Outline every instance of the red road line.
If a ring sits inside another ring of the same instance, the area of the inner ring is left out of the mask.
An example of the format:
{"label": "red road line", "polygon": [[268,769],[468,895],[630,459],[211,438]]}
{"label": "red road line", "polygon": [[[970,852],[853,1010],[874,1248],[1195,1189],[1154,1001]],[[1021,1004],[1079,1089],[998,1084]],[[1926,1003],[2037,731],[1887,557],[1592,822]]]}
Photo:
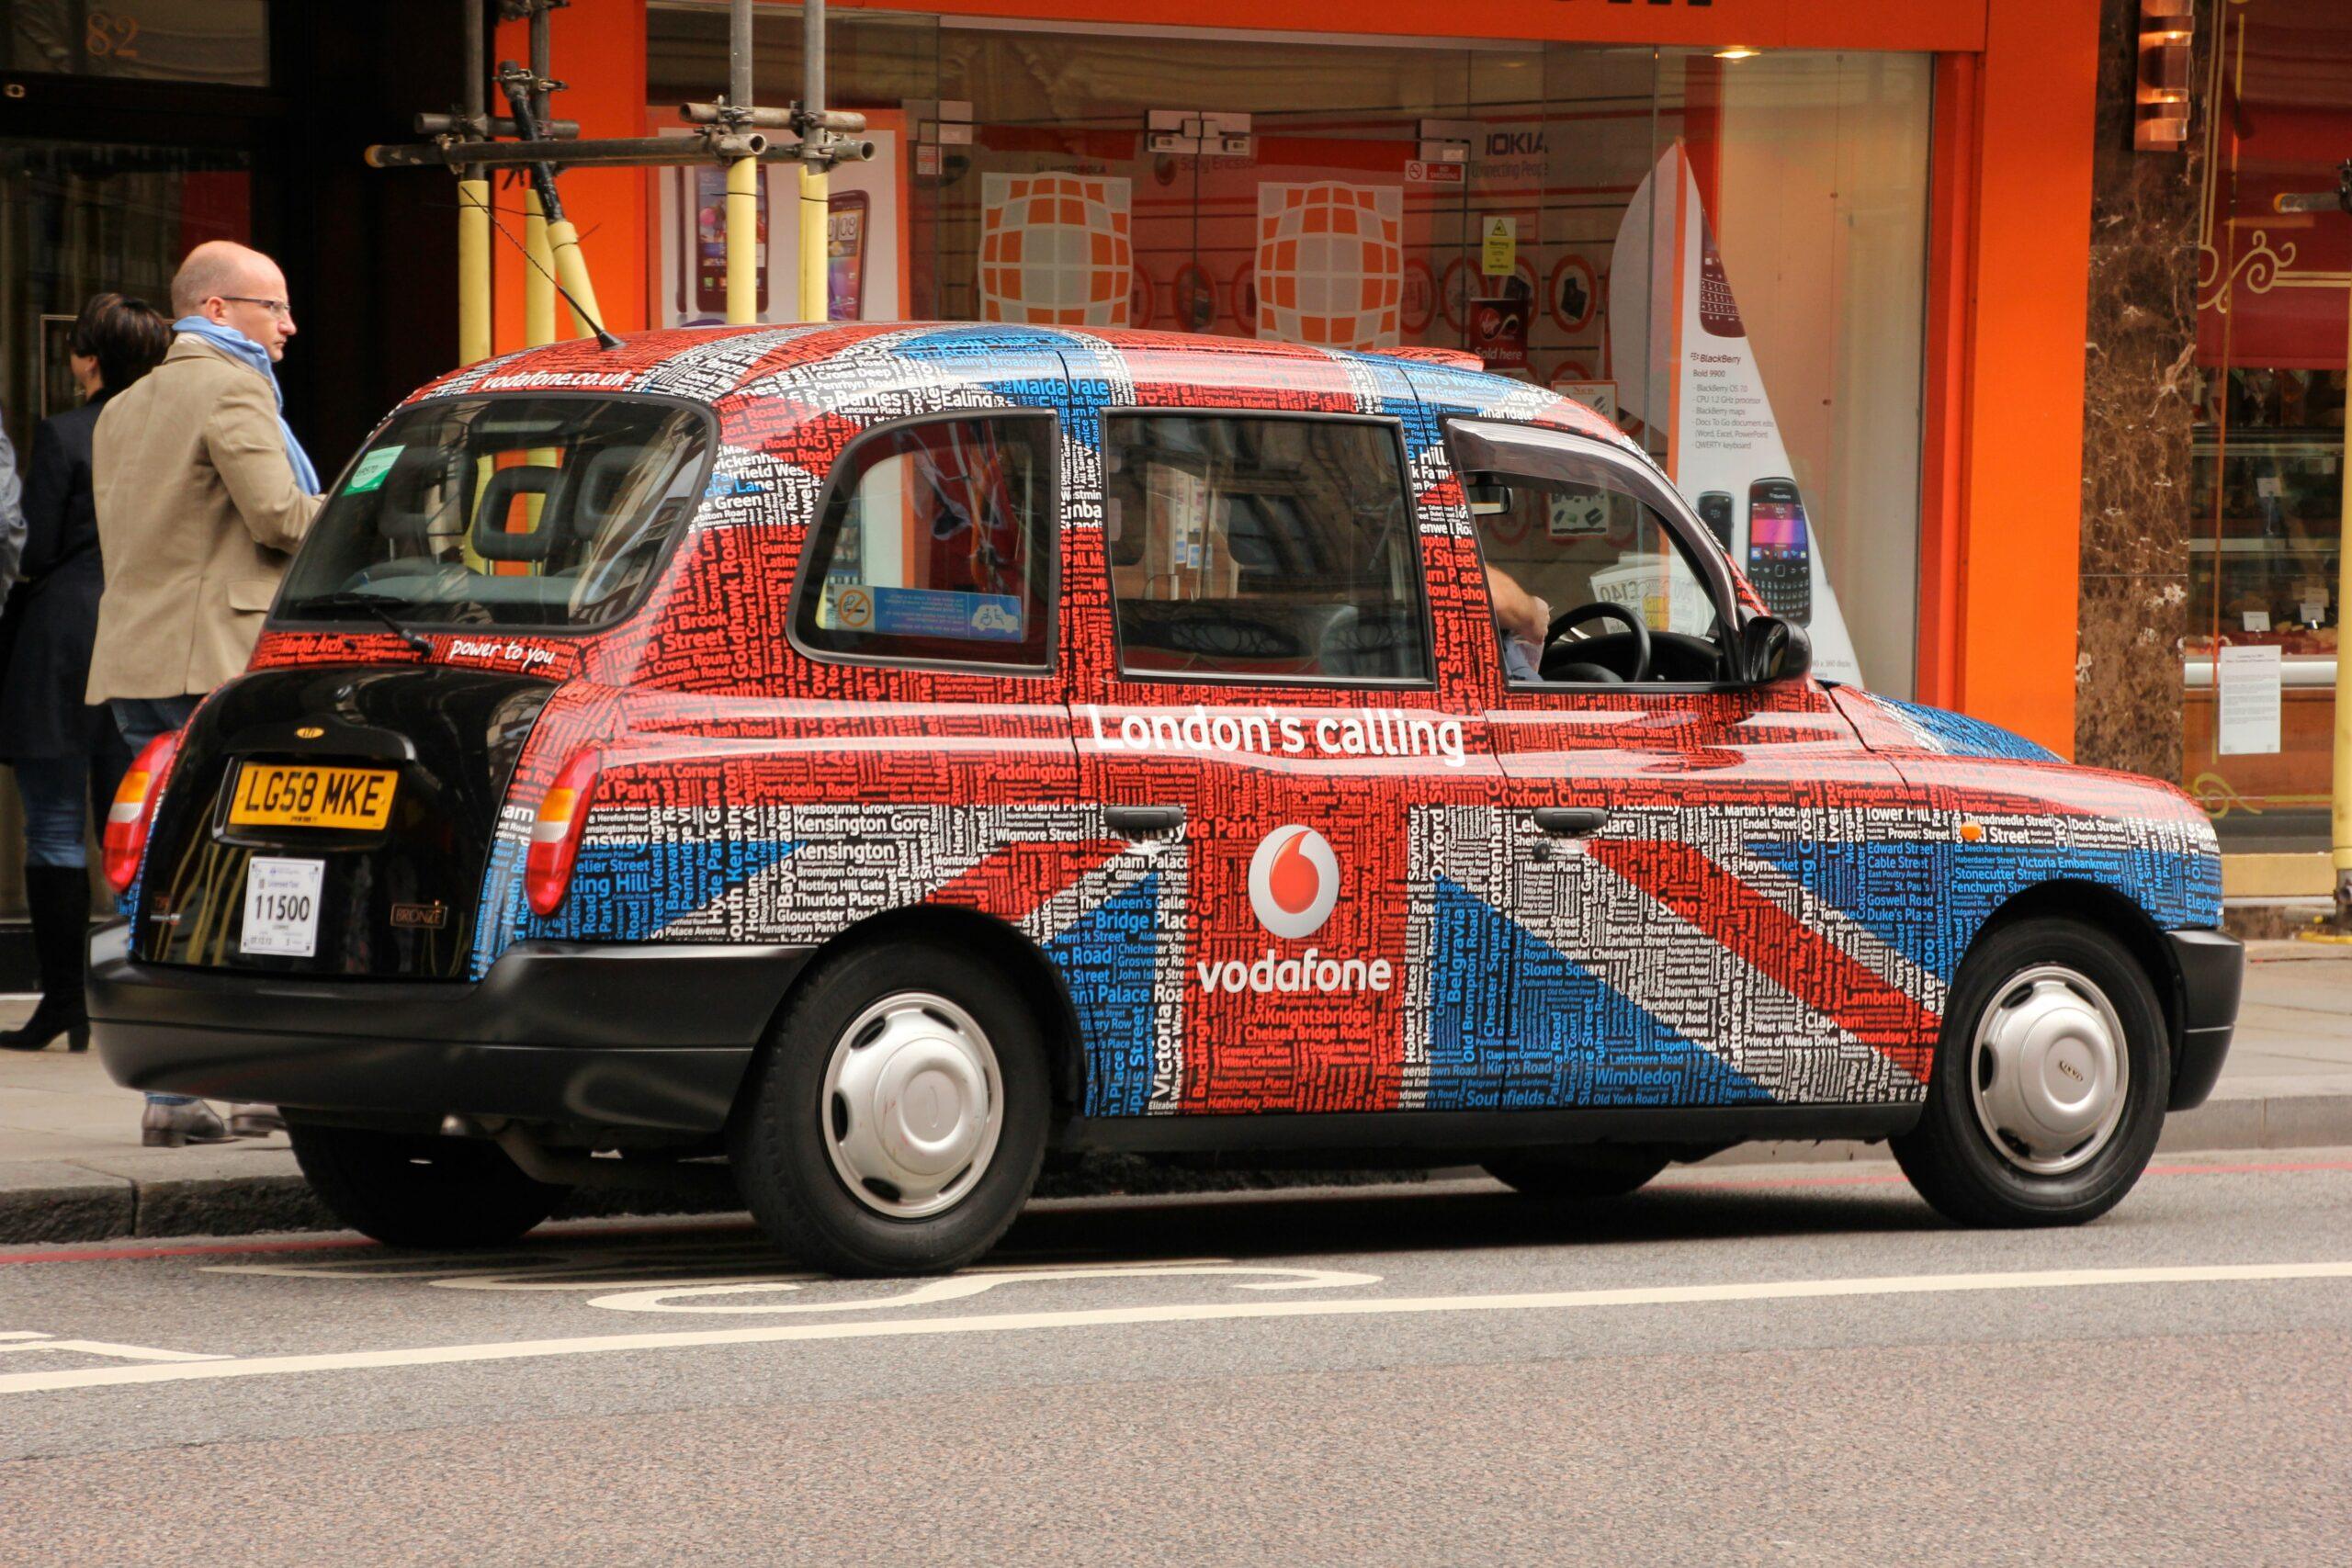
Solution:
{"label": "red road line", "polygon": [[[311,1237],[288,1240],[243,1242],[228,1240],[175,1246],[95,1247],[71,1250],[0,1253],[0,1265],[103,1261],[135,1261],[182,1257],[381,1249],[379,1244],[365,1237]],[[584,1221],[575,1228],[538,1231],[514,1246],[526,1249],[551,1242],[666,1235],[692,1235],[712,1232],[753,1230],[750,1222],[685,1223],[607,1228]],[[1907,1184],[1899,1171],[1871,1174],[1814,1177],[1786,1176],[1743,1179],[1665,1180],[1656,1190],[1754,1190],[1778,1188],[1826,1188]],[[2352,1160],[2256,1162],[2208,1165],[2149,1166],[2145,1177],[2270,1174],[2352,1171]],[[1280,1193],[1259,1191],[1240,1194],[1257,1201],[1280,1200]],[[1169,1194],[1179,1201],[1218,1194]]]}

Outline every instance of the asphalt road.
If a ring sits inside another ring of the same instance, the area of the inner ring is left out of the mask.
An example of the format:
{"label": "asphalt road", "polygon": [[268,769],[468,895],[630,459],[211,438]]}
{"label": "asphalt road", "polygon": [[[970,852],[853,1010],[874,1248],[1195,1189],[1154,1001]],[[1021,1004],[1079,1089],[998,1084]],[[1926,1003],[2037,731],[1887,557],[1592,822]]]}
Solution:
{"label": "asphalt road", "polygon": [[1942,1227],[1885,1168],[1678,1171],[1631,1201],[1552,1211],[1485,1184],[1039,1205],[985,1269],[945,1280],[847,1283],[791,1272],[745,1227],[710,1223],[569,1228],[500,1255],[423,1258],[323,1236],[260,1243],[141,1243],[0,1253],[0,1562],[250,1561],[1283,1562],[2341,1562],[2352,1517],[2352,1151],[2165,1164],[2107,1221],[2064,1233],[1961,1233]]}

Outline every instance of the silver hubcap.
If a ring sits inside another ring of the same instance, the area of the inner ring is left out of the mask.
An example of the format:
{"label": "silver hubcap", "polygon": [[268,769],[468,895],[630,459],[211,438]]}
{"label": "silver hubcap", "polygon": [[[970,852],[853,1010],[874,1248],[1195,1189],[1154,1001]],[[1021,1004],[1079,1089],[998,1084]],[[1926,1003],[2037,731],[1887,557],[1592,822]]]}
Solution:
{"label": "silver hubcap", "polygon": [[2023,970],[2007,983],[1985,1011],[1974,1032],[1972,1081],[1974,1111],[1987,1137],[2011,1165],[2035,1175],[2059,1175],[2087,1163],[2106,1145],[2120,1121],[2130,1084],[2123,1029],[2106,996],[2085,976],[2063,965],[2044,964]]}
{"label": "silver hubcap", "polygon": [[838,1039],[827,1067],[821,1112],[825,1143],[837,1173],[851,1192],[871,1211],[895,1218],[916,1219],[941,1213],[961,1201],[982,1178],[996,1149],[1001,1127],[1002,1096],[998,1064],[986,1033],[967,1011],[931,993],[903,992],[881,999],[860,1013]]}

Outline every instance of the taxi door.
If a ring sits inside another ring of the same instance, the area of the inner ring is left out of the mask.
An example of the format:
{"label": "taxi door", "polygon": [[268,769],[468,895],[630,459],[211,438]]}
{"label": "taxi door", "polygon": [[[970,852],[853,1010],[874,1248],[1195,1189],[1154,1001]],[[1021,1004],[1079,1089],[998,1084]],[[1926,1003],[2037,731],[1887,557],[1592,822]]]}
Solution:
{"label": "taxi door", "polygon": [[1492,421],[1453,421],[1450,451],[1467,485],[1494,610],[1505,623],[1522,594],[1560,637],[1494,645],[1487,719],[1505,780],[1503,910],[1511,930],[1510,998],[1491,1059],[1493,1088],[1503,1106],[1718,1106],[1851,1103],[1915,1099],[1922,1090],[1941,1004],[1940,983],[1904,956],[1901,927],[1924,920],[1935,890],[1916,883],[1920,856],[1872,855],[1872,846],[1914,831],[1894,770],[1865,750],[1826,691],[1807,675],[1747,687],[1727,680],[1723,627],[1740,616],[1735,581],[1702,525],[1652,469],[1600,440]]}
{"label": "taxi door", "polygon": [[[1103,828],[1154,865],[1148,950],[1116,941],[1063,960],[1088,1037],[1121,1047],[1096,1053],[1090,1075],[1091,1114],[1370,1111],[1404,1101],[1420,1030],[1413,945],[1422,932],[1408,890],[1408,842],[1423,815],[1449,801],[1488,802],[1498,774],[1474,717],[1445,708],[1437,688],[1427,570],[1408,477],[1404,419],[1340,390],[1329,412],[1195,406],[1144,411],[1114,396],[1093,421],[1101,526],[1069,532],[1069,660],[1082,791],[1102,808]],[[1089,995],[1079,967],[1149,952],[1150,1010],[1104,1006],[1134,985],[1107,971]],[[1086,504],[1082,475],[1070,485],[1074,503]]]}

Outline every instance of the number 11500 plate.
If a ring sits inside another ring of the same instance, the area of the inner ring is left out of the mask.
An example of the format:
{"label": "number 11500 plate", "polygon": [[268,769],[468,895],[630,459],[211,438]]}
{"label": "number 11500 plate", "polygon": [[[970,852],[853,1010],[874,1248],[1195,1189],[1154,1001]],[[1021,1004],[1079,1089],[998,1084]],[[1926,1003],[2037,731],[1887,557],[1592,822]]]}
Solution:
{"label": "number 11500 plate", "polygon": [[390,817],[398,774],[394,770],[260,763],[246,763],[240,773],[227,818],[231,826],[275,826],[371,830],[382,828]]}

